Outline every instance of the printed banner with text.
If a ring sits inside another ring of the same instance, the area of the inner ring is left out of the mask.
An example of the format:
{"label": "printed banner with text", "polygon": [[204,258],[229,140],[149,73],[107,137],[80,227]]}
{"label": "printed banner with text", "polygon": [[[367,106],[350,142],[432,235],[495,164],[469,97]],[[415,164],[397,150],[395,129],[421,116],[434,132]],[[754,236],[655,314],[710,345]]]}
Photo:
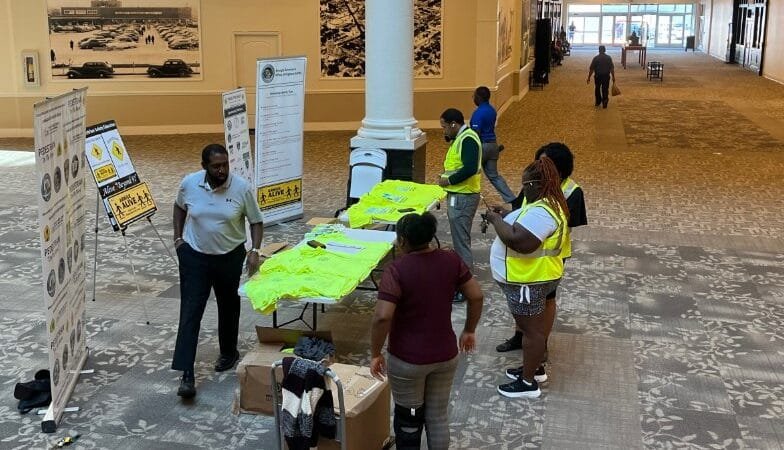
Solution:
{"label": "printed banner with text", "polygon": [[34,105],[34,143],[36,151],[36,167],[39,192],[38,201],[43,279],[48,339],[52,402],[46,420],[58,422],[76,382],[87,355],[85,329],[85,205],[85,178],[86,160],[84,152],[85,128],[85,89],[80,89]]}
{"label": "printed banner with text", "polygon": [[84,147],[88,164],[91,170],[110,222],[115,231],[126,228],[129,224],[153,215],[157,209],[151,193],[146,183],[141,183],[114,121],[107,121],[87,128]]}
{"label": "printed banner with text", "polygon": [[231,172],[244,178],[253,186],[253,174],[246,98],[245,88],[238,89],[222,93],[224,126],[226,146],[229,154],[229,163]]}
{"label": "printed banner with text", "polygon": [[264,217],[265,225],[303,217],[302,182],[303,168],[303,138],[306,58],[301,57],[257,59],[256,132],[256,177],[257,199]]}

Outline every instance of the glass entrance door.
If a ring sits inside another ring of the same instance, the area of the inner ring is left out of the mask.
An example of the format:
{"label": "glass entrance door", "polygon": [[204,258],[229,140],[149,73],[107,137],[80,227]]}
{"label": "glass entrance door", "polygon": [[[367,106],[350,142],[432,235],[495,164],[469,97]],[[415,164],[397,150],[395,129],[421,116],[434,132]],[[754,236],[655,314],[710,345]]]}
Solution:
{"label": "glass entrance door", "polygon": [[626,32],[627,16],[613,15],[603,15],[601,18],[601,44],[610,45],[616,44],[621,45],[625,43],[626,39]]}
{"label": "glass entrance door", "polygon": [[671,25],[671,16],[658,16],[658,20],[656,38],[656,42],[657,46],[668,46],[670,37]]}

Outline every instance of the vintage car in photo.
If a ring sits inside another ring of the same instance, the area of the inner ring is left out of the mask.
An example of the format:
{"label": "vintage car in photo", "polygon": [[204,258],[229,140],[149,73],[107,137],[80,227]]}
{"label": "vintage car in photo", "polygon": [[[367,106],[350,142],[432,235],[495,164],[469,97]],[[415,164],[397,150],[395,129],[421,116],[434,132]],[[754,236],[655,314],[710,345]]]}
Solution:
{"label": "vintage car in photo", "polygon": [[112,66],[105,62],[86,62],[80,67],[71,67],[66,74],[69,79],[82,78],[105,78],[113,76],[114,70]]}
{"label": "vintage car in photo", "polygon": [[165,61],[162,65],[150,65],[147,70],[148,75],[151,77],[189,77],[194,72],[189,65],[180,59],[170,59]]}

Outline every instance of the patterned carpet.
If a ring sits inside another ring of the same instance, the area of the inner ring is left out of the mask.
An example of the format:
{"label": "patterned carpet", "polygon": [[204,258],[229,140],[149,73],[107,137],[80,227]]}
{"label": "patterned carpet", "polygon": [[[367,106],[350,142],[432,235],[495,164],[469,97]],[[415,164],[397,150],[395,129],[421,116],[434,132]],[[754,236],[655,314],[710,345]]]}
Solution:
{"label": "patterned carpet", "polygon": [[[586,190],[590,226],[575,232],[574,253],[560,291],[557,324],[550,343],[549,381],[540,400],[509,400],[496,395],[495,386],[504,381],[503,368],[519,364],[519,354],[496,354],[494,347],[512,333],[505,302],[489,274],[488,255],[493,236],[474,227],[475,272],[486,295],[477,353],[462,357],[453,389],[451,417],[452,449],[574,449],[735,448],[784,449],[784,245],[780,180],[784,170],[784,87],[697,53],[651,51],[647,57],[667,63],[664,82],[648,82],[641,68],[617,69],[622,95],[611,100],[608,110],[593,109],[592,86],[584,84],[591,52],[576,50],[554,73],[545,91],[532,92],[506,110],[497,130],[505,146],[500,169],[514,190],[520,187],[520,171],[539,145],[563,139],[576,153],[575,177]],[[197,361],[197,399],[184,404],[174,394],[179,374],[168,369],[174,344],[179,303],[176,268],[149,225],[132,226],[129,235],[130,250],[140,278],[138,297],[122,241],[99,215],[97,293],[88,292],[88,363],[96,374],[83,376],[70,402],[82,410],[65,415],[57,436],[40,433],[40,416],[17,414],[12,386],[47,365],[33,165],[9,165],[11,154],[0,152],[4,176],[0,189],[0,348],[0,448],[47,448],[68,430],[83,434],[74,448],[152,449],[229,448],[273,448],[271,417],[230,414],[236,379],[233,373],[214,374],[212,364],[217,355],[216,308],[210,304],[204,318]],[[129,136],[124,139],[142,178],[150,183],[161,210],[153,221],[169,243],[171,202],[181,176],[197,168],[199,151],[206,143],[222,141],[222,135],[184,135],[180,136]],[[350,132],[306,132],[304,189],[306,218],[330,215],[343,204]],[[373,293],[359,292],[319,317],[319,327],[332,330],[341,362],[365,364],[369,361],[369,326],[374,303]],[[264,242],[298,241],[308,228],[300,221],[266,228]],[[244,305],[241,320],[241,353],[253,347],[253,326],[272,322]],[[426,169],[429,179],[436,177],[446,146],[437,130],[430,130]],[[0,149],[30,151],[30,139],[0,139]],[[450,243],[444,210],[438,212],[441,241]],[[465,307],[457,306],[452,317],[456,328],[463,325]],[[92,275],[93,236],[86,246],[89,281]],[[487,198],[500,199],[485,179],[483,186]],[[284,318],[299,314],[294,305],[282,309]]]}

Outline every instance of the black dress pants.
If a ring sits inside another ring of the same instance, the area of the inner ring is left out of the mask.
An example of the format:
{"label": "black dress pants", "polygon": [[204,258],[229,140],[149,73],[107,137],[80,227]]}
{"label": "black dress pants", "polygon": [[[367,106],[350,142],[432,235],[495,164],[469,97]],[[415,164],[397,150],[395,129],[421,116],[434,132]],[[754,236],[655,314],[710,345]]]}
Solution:
{"label": "black dress pants", "polygon": [[193,370],[201,321],[211,289],[214,289],[218,308],[218,329],[220,353],[227,356],[233,355],[237,351],[238,330],[240,311],[240,300],[238,289],[246,253],[243,244],[226,254],[220,255],[211,255],[198,252],[184,242],[177,249],[179,263],[180,289],[181,298],[179,327],[172,365],[172,369],[181,371]]}
{"label": "black dress pants", "polygon": [[594,77],[595,83],[595,105],[603,104],[607,104],[609,100],[609,92],[610,74],[601,75],[596,73]]}

